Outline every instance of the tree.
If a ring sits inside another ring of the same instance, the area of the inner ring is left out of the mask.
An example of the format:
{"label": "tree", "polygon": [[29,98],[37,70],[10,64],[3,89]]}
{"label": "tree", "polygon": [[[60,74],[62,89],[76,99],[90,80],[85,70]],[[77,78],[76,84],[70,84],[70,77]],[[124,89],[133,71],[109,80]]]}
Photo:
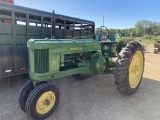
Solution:
{"label": "tree", "polygon": [[135,28],[125,29],[109,29],[110,33],[113,34],[117,34],[117,33],[121,34],[122,37],[141,37],[145,36],[145,38],[148,38],[148,36],[156,36],[160,35],[160,23],[158,22],[151,21],[147,20],[140,20],[135,24]]}
{"label": "tree", "polygon": [[136,33],[135,29],[132,29],[130,33],[130,37],[136,37]]}
{"label": "tree", "polygon": [[116,34],[121,34],[121,30],[120,29],[116,29]]}
{"label": "tree", "polygon": [[150,34],[148,33],[150,28],[150,27],[152,23],[151,21],[147,20],[142,20],[138,21],[135,25],[135,28],[137,36],[142,36],[146,34]]}

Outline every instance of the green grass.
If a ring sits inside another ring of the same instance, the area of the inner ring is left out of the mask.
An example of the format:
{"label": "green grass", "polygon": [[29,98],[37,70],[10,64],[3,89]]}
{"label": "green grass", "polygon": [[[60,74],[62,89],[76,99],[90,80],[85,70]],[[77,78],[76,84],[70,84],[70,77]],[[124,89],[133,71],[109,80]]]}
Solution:
{"label": "green grass", "polygon": [[152,44],[156,43],[157,40],[160,40],[160,36],[152,36],[152,38],[150,39],[145,39],[142,37],[137,37],[133,39],[141,43],[142,44]]}
{"label": "green grass", "polygon": [[154,44],[156,42],[153,40],[142,40],[137,42],[140,42],[138,43],[145,44]]}
{"label": "green grass", "polygon": [[142,44],[154,44],[156,42],[155,39],[144,39],[141,37],[137,37],[133,39],[136,41],[137,41]]}
{"label": "green grass", "polygon": [[149,44],[154,44],[156,42],[155,39],[144,39],[141,37],[135,37],[137,38],[129,37],[122,37],[121,40],[126,41],[128,41],[133,40],[138,42],[142,44],[146,44],[144,45]]}

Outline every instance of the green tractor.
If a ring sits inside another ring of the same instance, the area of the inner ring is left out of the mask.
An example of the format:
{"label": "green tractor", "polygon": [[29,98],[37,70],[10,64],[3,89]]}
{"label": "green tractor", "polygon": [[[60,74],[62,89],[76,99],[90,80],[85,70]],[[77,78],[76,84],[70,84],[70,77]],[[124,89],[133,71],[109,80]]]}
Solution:
{"label": "green tractor", "polygon": [[154,53],[157,54],[158,54],[159,51],[160,53],[160,40],[159,40],[155,43],[154,44]]}
{"label": "green tractor", "polygon": [[[142,78],[144,67],[144,53],[142,45],[134,41],[127,43],[119,45],[119,41],[117,40],[121,37],[118,35],[110,35],[108,29],[103,26],[98,29],[98,35],[89,35],[93,37],[83,38],[85,37],[78,38],[56,39],[54,33],[55,27],[54,13],[53,12],[52,25],[52,38],[55,38],[55,39],[30,39],[27,44],[28,49],[29,53],[29,75],[31,80],[26,82],[22,87],[19,92],[19,102],[21,109],[29,115],[29,117],[35,120],[42,120],[48,117],[54,112],[58,105],[60,97],[59,91],[57,87],[46,81],[50,80],[54,80],[57,78],[68,76],[72,76],[77,79],[81,79],[85,78],[89,76],[100,74],[107,74],[109,69],[114,71],[115,83],[119,92],[126,95],[130,95],[135,93],[139,87]],[[117,57],[117,61],[115,63],[112,59],[113,57]],[[87,28],[88,31],[91,28]]]}

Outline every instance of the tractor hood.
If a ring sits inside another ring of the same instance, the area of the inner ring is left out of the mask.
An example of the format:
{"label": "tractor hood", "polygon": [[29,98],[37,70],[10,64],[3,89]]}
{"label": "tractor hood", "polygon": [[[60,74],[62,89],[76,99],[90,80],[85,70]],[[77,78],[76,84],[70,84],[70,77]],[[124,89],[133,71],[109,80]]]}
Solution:
{"label": "tractor hood", "polygon": [[97,41],[93,39],[82,39],[84,40],[80,39],[30,39],[27,43],[27,47],[33,49],[60,49],[60,51],[64,50],[68,49],[66,50],[77,51],[82,51],[87,49],[88,50],[92,50],[92,51],[100,49],[100,43]]}

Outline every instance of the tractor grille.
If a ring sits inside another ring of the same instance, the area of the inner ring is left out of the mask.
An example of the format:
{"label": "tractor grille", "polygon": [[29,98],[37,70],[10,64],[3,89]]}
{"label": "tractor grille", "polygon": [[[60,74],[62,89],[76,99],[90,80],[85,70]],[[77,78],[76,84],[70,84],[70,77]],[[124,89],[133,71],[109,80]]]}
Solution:
{"label": "tractor grille", "polygon": [[47,49],[35,49],[34,52],[34,57],[35,69],[35,73],[42,73],[49,72],[49,50]]}

